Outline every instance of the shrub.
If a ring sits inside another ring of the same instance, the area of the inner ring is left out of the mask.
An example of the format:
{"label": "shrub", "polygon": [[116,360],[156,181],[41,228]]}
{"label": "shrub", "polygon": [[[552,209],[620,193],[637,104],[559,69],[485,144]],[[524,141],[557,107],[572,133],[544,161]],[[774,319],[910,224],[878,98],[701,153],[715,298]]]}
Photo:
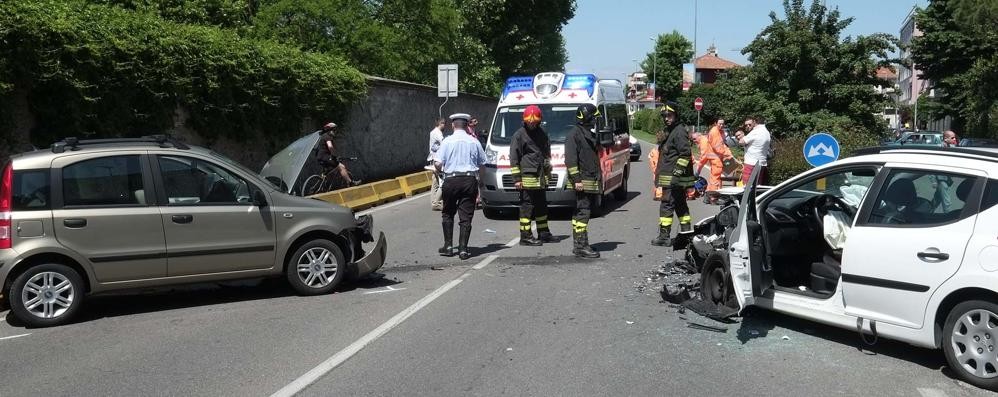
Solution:
{"label": "shrub", "polygon": [[[774,157],[769,164],[768,168],[770,179],[770,184],[775,185],[812,168],[804,158],[803,147],[807,137],[801,136],[791,136],[773,141]],[[876,135],[870,133],[856,132],[829,133],[837,139],[840,145],[840,159],[849,157],[855,149],[878,145]]]}
{"label": "shrub", "polygon": [[0,3],[0,60],[17,60],[12,62],[0,62],[0,90],[23,89],[28,93],[29,109],[38,123],[31,136],[37,145],[48,145],[52,140],[66,136],[108,137],[150,134],[172,129],[175,110],[180,106],[190,113],[189,123],[209,144],[220,135],[246,139],[254,135],[247,132],[262,131],[271,145],[297,134],[304,118],[324,118],[345,114],[346,107],[367,93],[364,76],[337,56],[305,52],[267,40],[241,38],[234,30],[167,21],[150,12],[136,11],[79,0],[6,0]]}
{"label": "shrub", "polygon": [[644,109],[637,111],[634,115],[634,124],[636,128],[654,135],[657,131],[661,130],[664,126],[658,111],[651,109]]}

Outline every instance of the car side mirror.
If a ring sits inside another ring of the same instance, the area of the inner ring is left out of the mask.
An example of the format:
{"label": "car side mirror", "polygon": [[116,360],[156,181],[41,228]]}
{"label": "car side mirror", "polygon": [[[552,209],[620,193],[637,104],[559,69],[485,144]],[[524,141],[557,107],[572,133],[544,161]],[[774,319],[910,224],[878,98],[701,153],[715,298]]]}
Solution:
{"label": "car side mirror", "polygon": [[718,223],[723,227],[727,228],[734,227],[737,223],[739,210],[737,206],[731,205],[721,210],[718,214],[716,219]]}
{"label": "car side mirror", "polygon": [[615,142],[614,138],[614,134],[612,130],[608,129],[603,129],[598,131],[599,141],[602,146],[612,146]]}
{"label": "car side mirror", "polygon": [[268,204],[267,199],[265,194],[262,190],[258,189],[254,189],[253,196],[253,204],[259,207],[266,207]]}

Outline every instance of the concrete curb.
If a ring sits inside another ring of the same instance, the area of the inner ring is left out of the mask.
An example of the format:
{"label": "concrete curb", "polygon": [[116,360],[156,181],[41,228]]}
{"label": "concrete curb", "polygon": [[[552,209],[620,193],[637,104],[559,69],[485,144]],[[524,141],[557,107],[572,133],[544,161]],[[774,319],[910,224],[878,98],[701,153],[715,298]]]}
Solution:
{"label": "concrete curb", "polygon": [[344,206],[356,210],[361,210],[405,198],[429,190],[432,185],[433,174],[428,170],[391,179],[384,180],[315,195],[309,197]]}

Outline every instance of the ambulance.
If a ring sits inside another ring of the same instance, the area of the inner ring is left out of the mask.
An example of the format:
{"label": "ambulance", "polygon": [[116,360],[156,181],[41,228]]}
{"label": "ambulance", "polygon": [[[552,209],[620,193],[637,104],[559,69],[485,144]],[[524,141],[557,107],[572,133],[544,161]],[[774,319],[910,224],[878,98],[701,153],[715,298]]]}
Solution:
{"label": "ambulance", "polygon": [[520,197],[510,172],[509,145],[513,135],[523,125],[522,114],[528,105],[537,105],[541,109],[543,117],[541,125],[551,140],[553,175],[548,182],[547,197],[549,207],[574,207],[576,198],[571,184],[567,182],[567,169],[565,165],[565,139],[576,123],[576,111],[579,105],[590,103],[597,106],[601,114],[596,124],[601,172],[601,194],[593,207],[600,208],[606,204],[606,196],[612,195],[615,200],[627,199],[627,184],[630,168],[630,147],[628,117],[623,85],[620,80],[598,79],[594,74],[566,74],[558,72],[546,72],[531,76],[516,76],[508,78],[502,91],[485,146],[487,161],[483,169],[480,193],[485,217],[497,218],[503,210],[514,210],[519,207]]}

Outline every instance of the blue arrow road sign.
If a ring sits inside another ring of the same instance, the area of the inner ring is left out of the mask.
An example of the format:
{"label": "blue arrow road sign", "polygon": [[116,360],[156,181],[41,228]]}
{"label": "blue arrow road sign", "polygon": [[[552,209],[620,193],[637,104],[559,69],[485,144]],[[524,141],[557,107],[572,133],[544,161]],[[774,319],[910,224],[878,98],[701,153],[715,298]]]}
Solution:
{"label": "blue arrow road sign", "polygon": [[816,133],[808,138],[805,142],[803,148],[803,153],[806,160],[812,167],[818,167],[837,160],[840,154],[840,147],[838,141],[832,136],[826,133]]}

